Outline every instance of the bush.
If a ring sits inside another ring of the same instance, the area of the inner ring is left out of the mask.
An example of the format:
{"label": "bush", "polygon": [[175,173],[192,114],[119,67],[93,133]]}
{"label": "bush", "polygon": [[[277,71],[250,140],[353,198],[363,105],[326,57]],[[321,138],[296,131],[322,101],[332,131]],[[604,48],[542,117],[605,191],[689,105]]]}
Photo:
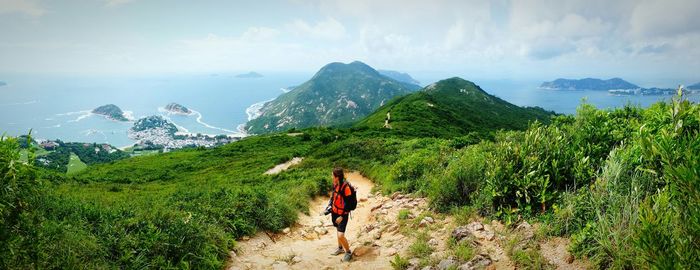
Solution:
{"label": "bush", "polygon": [[478,193],[482,188],[482,184],[484,181],[484,169],[486,162],[483,146],[478,145],[474,145],[461,150],[455,153],[445,169],[437,172],[432,176],[430,190],[428,193],[432,206],[441,211],[446,211],[452,208],[472,204],[474,199],[478,197]]}

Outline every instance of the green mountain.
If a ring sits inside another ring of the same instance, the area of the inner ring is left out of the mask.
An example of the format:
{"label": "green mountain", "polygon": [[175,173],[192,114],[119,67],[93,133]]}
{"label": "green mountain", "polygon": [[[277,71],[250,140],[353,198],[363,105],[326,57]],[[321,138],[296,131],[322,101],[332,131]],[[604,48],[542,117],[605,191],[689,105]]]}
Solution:
{"label": "green mountain", "polygon": [[[547,123],[552,113],[537,107],[533,108],[525,108],[514,105],[487,93],[478,86],[469,81],[456,77],[443,80],[426,87],[421,91],[395,99],[383,106],[363,120],[356,124],[356,127],[379,128],[389,128],[395,131],[416,136],[435,136],[446,137],[463,135],[472,132],[480,132],[501,129],[526,129],[529,121],[539,120]],[[388,126],[386,121],[389,117]]]}
{"label": "green mountain", "polygon": [[245,129],[251,133],[257,134],[285,130],[292,128],[301,128],[313,126],[327,126],[347,124],[361,119],[396,96],[404,95],[420,88],[419,86],[398,81],[382,75],[371,67],[359,61],[347,64],[339,63],[330,63],[319,70],[311,79],[263,106],[261,110],[261,116],[248,122]]}

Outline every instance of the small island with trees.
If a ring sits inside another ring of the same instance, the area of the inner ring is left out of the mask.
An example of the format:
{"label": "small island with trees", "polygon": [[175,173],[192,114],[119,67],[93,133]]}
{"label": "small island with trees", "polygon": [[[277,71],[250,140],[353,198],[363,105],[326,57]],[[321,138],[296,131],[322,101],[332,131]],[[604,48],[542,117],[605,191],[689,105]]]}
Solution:
{"label": "small island with trees", "polygon": [[92,113],[105,116],[108,119],[116,121],[128,121],[128,120],[125,116],[123,111],[117,106],[113,104],[108,104],[96,108],[92,110]]}

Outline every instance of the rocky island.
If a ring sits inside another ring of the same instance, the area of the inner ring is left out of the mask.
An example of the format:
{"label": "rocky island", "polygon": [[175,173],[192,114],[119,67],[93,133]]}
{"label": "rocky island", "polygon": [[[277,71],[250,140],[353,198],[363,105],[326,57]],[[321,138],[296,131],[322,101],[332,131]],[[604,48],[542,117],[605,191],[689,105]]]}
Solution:
{"label": "rocky island", "polygon": [[239,74],[234,77],[239,78],[259,78],[263,77],[263,75],[259,73],[251,71],[251,72],[240,74]]}
{"label": "rocky island", "polygon": [[541,89],[556,90],[597,90],[602,91],[626,89],[636,89],[641,87],[628,82],[620,78],[614,78],[603,80],[595,78],[573,79],[564,79],[560,78],[550,82],[543,82],[540,86]]}
{"label": "rocky island", "polygon": [[147,116],[136,121],[133,126],[128,132],[128,137],[136,142],[134,149],[144,150],[161,149],[166,152],[175,149],[191,147],[210,147],[217,146],[239,140],[241,138],[227,135],[218,135],[192,134],[180,132],[175,124],[160,116]]}
{"label": "rocky island", "polygon": [[180,104],[176,103],[170,103],[166,105],[164,109],[168,112],[170,113],[184,115],[188,115],[192,113],[192,111],[186,107]]}
{"label": "rocky island", "polygon": [[95,108],[92,112],[92,113],[105,116],[108,119],[116,121],[128,121],[128,120],[125,116],[123,111],[117,106],[113,104],[108,104]]}
{"label": "rocky island", "polygon": [[[613,95],[673,95],[677,93],[677,89],[673,88],[662,88],[656,87],[644,88],[631,83],[619,78],[614,78],[606,80],[591,78],[579,79],[581,80],[559,79],[549,82],[545,82],[540,85],[540,89],[555,90],[582,90],[607,91]],[[700,89],[700,83],[686,87],[682,91],[687,94],[698,92],[692,89]]]}

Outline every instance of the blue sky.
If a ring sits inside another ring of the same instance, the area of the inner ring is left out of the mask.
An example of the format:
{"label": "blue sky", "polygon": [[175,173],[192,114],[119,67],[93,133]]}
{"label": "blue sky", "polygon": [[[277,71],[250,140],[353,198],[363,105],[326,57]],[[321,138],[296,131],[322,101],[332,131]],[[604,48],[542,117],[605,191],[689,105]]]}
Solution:
{"label": "blue sky", "polygon": [[84,0],[0,0],[0,73],[30,73],[129,74],[256,71],[265,72],[312,72],[328,62],[361,60],[375,67],[417,73],[492,79],[548,79],[558,77],[621,77],[636,80],[652,78],[680,80],[682,84],[700,80],[700,0],[545,1],[541,0],[452,1],[306,0],[270,1]]}

